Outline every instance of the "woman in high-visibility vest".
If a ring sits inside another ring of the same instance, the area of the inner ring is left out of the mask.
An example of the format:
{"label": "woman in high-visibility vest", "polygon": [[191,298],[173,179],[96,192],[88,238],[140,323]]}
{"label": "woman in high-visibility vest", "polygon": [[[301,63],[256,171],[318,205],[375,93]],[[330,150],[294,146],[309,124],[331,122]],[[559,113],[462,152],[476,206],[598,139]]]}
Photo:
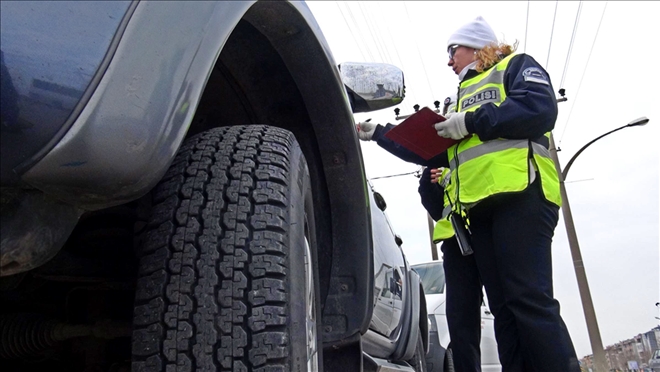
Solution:
{"label": "woman in high-visibility vest", "polygon": [[455,31],[448,39],[449,65],[460,78],[456,111],[444,121],[435,125],[438,135],[461,141],[447,150],[451,172],[453,213],[467,216],[476,264],[495,318],[495,329],[500,360],[504,371],[580,371],[578,360],[568,332],[559,312],[559,303],[553,296],[551,250],[552,237],[558,220],[558,212],[561,202],[557,172],[548,150],[548,136],[557,119],[557,104],[550,78],[541,65],[528,55],[514,53],[515,47],[498,42],[493,31],[483,18],[478,17]]}
{"label": "woman in high-visibility vest", "polygon": [[[445,272],[446,310],[447,324],[450,336],[453,361],[457,371],[479,371],[481,367],[480,343],[481,337],[481,306],[483,299],[482,286],[473,255],[463,256],[454,237],[454,232],[445,210],[451,210],[448,195],[435,179],[431,183],[431,173],[439,169],[450,170],[446,151],[427,161],[384,135],[395,126],[391,124],[382,125],[370,122],[357,123],[357,134],[362,141],[376,141],[379,146],[403,160],[426,167],[422,173],[418,190],[423,205],[429,214],[436,222],[433,234],[434,243],[440,244],[443,255],[443,267]],[[456,96],[450,96],[445,100],[442,114],[455,110]]]}
{"label": "woman in high-visibility vest", "polygon": [[418,190],[423,205],[429,214],[436,222],[433,234],[433,241],[437,244],[441,243],[442,257],[446,284],[445,288],[446,304],[445,311],[451,344],[452,357],[456,371],[479,371],[481,367],[480,343],[481,337],[481,305],[483,300],[482,285],[475,260],[474,255],[463,255],[460,250],[451,224],[443,210],[452,205],[446,196],[450,193],[445,193],[445,188],[450,191],[452,186],[445,181],[449,172],[447,168],[426,168],[420,178]]}

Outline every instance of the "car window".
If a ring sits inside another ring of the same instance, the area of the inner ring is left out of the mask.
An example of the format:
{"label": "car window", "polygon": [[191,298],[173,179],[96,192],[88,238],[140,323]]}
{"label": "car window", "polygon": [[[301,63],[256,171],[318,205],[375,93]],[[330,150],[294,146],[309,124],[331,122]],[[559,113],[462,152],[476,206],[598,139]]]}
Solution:
{"label": "car window", "polygon": [[445,279],[445,273],[441,262],[435,262],[423,264],[413,266],[413,268],[419,275],[422,282],[425,294],[440,294],[444,293]]}

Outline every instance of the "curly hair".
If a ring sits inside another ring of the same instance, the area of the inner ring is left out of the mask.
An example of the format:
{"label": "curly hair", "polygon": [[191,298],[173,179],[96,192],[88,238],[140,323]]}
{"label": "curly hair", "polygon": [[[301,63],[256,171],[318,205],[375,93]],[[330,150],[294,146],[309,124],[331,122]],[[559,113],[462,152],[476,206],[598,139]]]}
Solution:
{"label": "curly hair", "polygon": [[515,41],[513,45],[505,44],[507,43],[492,44],[488,45],[481,49],[476,51],[476,62],[477,60],[476,70],[480,73],[488,69],[510,54],[514,53],[518,46],[518,41]]}

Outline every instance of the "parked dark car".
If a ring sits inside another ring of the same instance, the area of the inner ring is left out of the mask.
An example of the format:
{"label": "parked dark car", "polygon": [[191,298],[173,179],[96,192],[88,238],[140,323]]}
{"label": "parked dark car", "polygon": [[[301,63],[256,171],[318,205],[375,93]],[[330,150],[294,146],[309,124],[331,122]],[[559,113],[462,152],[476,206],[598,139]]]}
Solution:
{"label": "parked dark car", "polygon": [[270,1],[98,1],[2,1],[1,6],[2,89],[1,158],[0,357],[3,370],[109,371],[424,371],[429,329],[424,294],[418,275],[410,268],[384,213],[385,201],[368,186],[352,114],[392,107],[403,100],[403,73],[391,65],[358,63],[336,64],[316,22],[304,2]]}

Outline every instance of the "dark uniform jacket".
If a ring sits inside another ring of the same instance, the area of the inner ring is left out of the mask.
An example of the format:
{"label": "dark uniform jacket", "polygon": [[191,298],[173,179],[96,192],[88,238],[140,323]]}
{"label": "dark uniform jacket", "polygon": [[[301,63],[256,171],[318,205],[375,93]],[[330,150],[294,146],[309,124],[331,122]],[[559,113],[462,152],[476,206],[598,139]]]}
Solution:
{"label": "dark uniform jacket", "polygon": [[[491,103],[483,105],[473,112],[466,113],[465,121],[468,132],[477,134],[482,141],[492,140],[497,138],[538,140],[547,146],[547,139],[543,140],[544,134],[552,130],[558,113],[556,99],[548,77],[543,68],[530,55],[520,54],[512,58],[505,72],[504,79],[504,88],[508,97],[498,107]],[[386,126],[377,125],[372,139],[380,146],[394,155],[405,161],[429,167],[449,167],[448,160],[446,152],[427,161],[383,135],[395,126],[388,123]],[[524,73],[527,69],[541,70],[548,84],[538,83],[538,78],[534,81],[528,80]],[[469,79],[479,74],[476,70],[469,70],[463,80]],[[459,102],[462,97],[457,97]]]}

